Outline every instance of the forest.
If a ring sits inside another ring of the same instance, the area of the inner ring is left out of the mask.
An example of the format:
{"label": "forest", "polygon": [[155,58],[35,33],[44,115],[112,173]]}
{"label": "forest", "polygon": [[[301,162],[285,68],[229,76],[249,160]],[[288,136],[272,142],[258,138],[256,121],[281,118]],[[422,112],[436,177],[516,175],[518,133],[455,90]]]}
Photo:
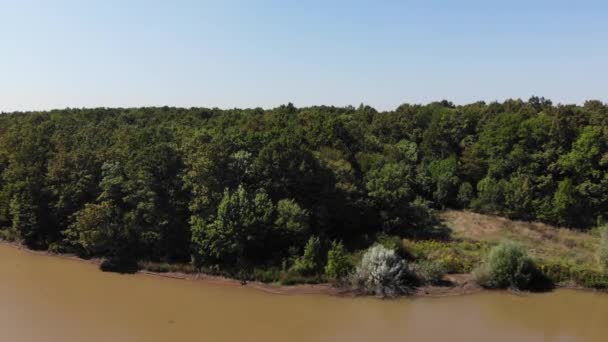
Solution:
{"label": "forest", "polygon": [[[0,238],[19,241],[31,248],[107,259],[109,267],[131,265],[141,261],[191,264],[196,268],[216,272],[229,272],[267,268],[291,269],[305,276],[323,271],[339,276],[340,255],[369,247],[383,235],[424,239],[440,239],[443,231],[436,213],[449,208],[494,214],[520,220],[537,221],[584,231],[604,224],[608,217],[608,104],[590,100],[581,105],[555,105],[546,98],[533,97],[527,100],[457,105],[445,100],[424,105],[403,104],[393,111],[378,111],[368,106],[350,107],[321,106],[297,108],[290,103],[273,109],[139,108],[104,108],[5,113],[0,115]],[[314,250],[330,251],[329,259]]]}

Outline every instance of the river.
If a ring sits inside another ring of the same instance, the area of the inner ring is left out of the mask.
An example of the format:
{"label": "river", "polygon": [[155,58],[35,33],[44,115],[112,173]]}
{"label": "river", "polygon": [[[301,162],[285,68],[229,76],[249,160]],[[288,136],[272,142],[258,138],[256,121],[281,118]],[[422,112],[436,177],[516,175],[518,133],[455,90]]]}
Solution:
{"label": "river", "polygon": [[520,296],[502,292],[484,293],[460,297],[383,300],[371,298],[342,298],[319,295],[276,295],[245,287],[238,287],[195,281],[171,279],[142,275],[124,275],[100,272],[95,265],[75,260],[33,254],[0,243],[0,340],[15,342],[28,341],[78,342],[235,341],[402,341],[492,341],[496,342],[557,341],[606,341],[608,337],[608,295],[564,290],[543,294]]}

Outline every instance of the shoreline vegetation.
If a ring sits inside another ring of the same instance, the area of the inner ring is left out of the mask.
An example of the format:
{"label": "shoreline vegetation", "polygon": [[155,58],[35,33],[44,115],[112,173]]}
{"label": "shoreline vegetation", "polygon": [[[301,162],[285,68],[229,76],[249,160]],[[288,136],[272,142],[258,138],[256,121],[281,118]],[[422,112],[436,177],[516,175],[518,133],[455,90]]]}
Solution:
{"label": "shoreline vegetation", "polygon": [[608,288],[608,105],[592,100],[580,105],[556,105],[545,97],[455,105],[447,100],[421,105],[404,104],[392,111],[379,112],[368,106],[296,108],[292,103],[271,109],[174,108],[170,107],[73,109],[0,114],[0,239],[20,242],[31,249],[101,261],[103,271],[130,273],[143,269],[160,273],[200,273],[268,284],[339,284],[372,296],[391,297],[410,295],[425,289],[475,286],[467,277],[486,288],[545,291],[557,286],[580,286],[597,289]]}
{"label": "shoreline vegetation", "polygon": [[[137,275],[200,282],[221,286],[238,287],[242,286],[266,293],[278,295],[325,295],[341,297],[360,297],[369,295],[353,287],[349,284],[330,283],[326,282],[284,285],[276,282],[270,283],[257,280],[251,280],[245,281],[225,276],[209,274],[198,272],[188,264],[177,265],[152,263],[139,263],[138,269],[130,274]],[[541,230],[552,229],[566,233],[565,242],[574,236],[585,233],[573,233],[566,229],[560,229],[537,223],[522,222],[512,221],[504,218],[473,213],[469,212],[447,211],[441,216],[453,230],[453,234],[459,238],[476,236],[472,239],[497,242],[503,236],[508,236],[512,239],[534,243],[534,238],[529,238],[535,230]],[[417,286],[405,296],[410,298],[431,297],[461,296],[502,290],[488,288],[483,286],[478,283],[473,273],[453,273],[445,274],[440,284]],[[61,258],[90,264],[100,267],[104,261],[100,258],[85,259],[73,254],[60,254],[47,251],[33,250],[20,243],[0,239],[1,243],[34,255]],[[586,287],[571,280],[558,283],[551,287],[539,292],[544,292],[560,289],[565,289],[583,291],[606,292],[605,288]],[[535,292],[506,287],[503,291],[521,295]],[[495,235],[499,230],[503,230],[500,238]],[[466,234],[461,230],[466,229],[465,224],[470,228]],[[581,237],[593,240],[593,235]],[[387,298],[380,294],[377,298]],[[412,242],[404,241],[405,246]]]}
{"label": "shoreline vegetation", "polygon": [[[329,283],[283,285],[266,283],[259,281],[250,281],[244,282],[238,279],[202,273],[162,272],[148,270],[144,268],[129,274],[131,275],[150,276],[162,278],[200,282],[222,286],[239,287],[245,287],[270,294],[281,295],[325,295],[341,297],[360,297],[366,295],[358,290]],[[452,282],[451,286],[426,286],[417,288],[409,297],[438,297],[475,294],[489,290],[475,284],[470,274],[455,274],[446,276]],[[103,259],[84,259],[74,254],[59,254],[47,251],[32,250],[21,244],[0,239],[0,243],[34,255],[65,259],[99,266],[103,263]],[[584,288],[564,287],[571,289],[582,289]]]}

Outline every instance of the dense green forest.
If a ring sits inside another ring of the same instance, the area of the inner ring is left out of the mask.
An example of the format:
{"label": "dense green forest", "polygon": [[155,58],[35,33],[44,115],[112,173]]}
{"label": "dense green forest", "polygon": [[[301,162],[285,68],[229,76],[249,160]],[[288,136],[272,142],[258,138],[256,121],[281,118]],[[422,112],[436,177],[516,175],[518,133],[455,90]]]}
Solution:
{"label": "dense green forest", "polygon": [[508,100],[503,103],[475,103],[458,107],[447,101],[418,105],[404,104],[393,111],[380,112],[368,106],[338,108],[325,106],[297,108],[290,104],[271,109],[135,108],[64,109],[45,112],[5,113],[0,116],[0,236],[21,241],[33,248],[105,257],[120,264],[142,260],[183,263],[191,262],[198,267],[217,270],[247,269],[256,266],[294,268],[303,274],[316,272],[326,261],[315,261],[317,248],[337,253],[331,264],[340,263],[340,251],[367,248],[380,236],[425,237],[442,233],[435,212],[447,208],[462,208],[526,220],[534,220],[583,230],[602,224],[608,216],[608,105],[590,100],[582,106],[553,104],[544,98],[532,97],[528,101]]}

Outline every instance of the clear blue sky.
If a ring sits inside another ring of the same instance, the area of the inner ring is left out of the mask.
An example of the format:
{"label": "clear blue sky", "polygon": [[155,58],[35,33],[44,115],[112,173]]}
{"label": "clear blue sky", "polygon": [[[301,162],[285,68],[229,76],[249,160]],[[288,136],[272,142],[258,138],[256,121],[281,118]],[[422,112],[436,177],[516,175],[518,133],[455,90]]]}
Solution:
{"label": "clear blue sky", "polygon": [[289,1],[153,1],[108,0],[68,1],[0,0],[0,111],[76,107],[164,105],[178,106],[239,107],[273,107],[290,101],[299,106],[315,104],[344,105],[365,103],[380,109],[391,109],[404,102],[423,103],[446,98],[456,103],[499,100],[536,95],[548,97],[559,103],[581,103],[586,99],[598,99],[608,103],[608,1],[356,1]]}

